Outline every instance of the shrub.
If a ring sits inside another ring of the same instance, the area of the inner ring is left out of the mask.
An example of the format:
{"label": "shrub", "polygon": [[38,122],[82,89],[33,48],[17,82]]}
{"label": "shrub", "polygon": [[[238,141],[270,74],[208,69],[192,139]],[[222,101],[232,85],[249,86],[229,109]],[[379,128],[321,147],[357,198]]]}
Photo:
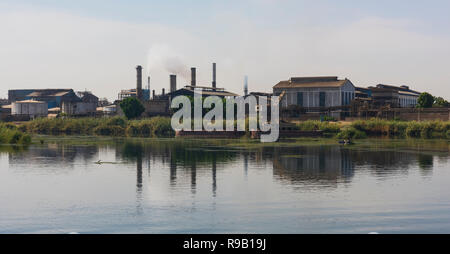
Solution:
{"label": "shrub", "polygon": [[307,131],[322,131],[325,133],[337,134],[340,130],[340,125],[336,123],[324,122],[316,121],[312,120],[308,120],[300,123],[296,125],[296,126],[298,130]]}
{"label": "shrub", "polygon": [[25,134],[17,129],[18,128],[12,129],[3,126],[1,127],[0,128],[0,143],[3,144],[20,144],[27,145],[31,143],[31,138],[29,135]]}
{"label": "shrub", "polygon": [[417,138],[421,136],[421,128],[419,123],[415,121],[411,122],[409,122],[407,127],[406,130],[406,136],[414,138]]}
{"label": "shrub", "polygon": [[104,123],[107,125],[112,126],[119,126],[125,128],[127,124],[127,120],[125,118],[121,117],[114,117],[107,119],[108,120]]}
{"label": "shrub", "polygon": [[353,127],[347,127],[342,130],[337,134],[337,138],[344,139],[360,139],[367,138],[367,134],[362,131],[358,130]]}
{"label": "shrub", "polygon": [[125,130],[123,127],[119,126],[112,126],[103,125],[99,126],[94,129],[94,133],[98,135],[109,136],[124,136],[125,132]]}

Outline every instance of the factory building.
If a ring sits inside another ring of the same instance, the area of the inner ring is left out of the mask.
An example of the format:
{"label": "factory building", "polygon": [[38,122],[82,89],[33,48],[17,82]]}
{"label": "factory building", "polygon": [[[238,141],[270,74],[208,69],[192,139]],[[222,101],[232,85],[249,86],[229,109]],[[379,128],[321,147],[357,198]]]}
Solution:
{"label": "factory building", "polygon": [[312,110],[316,108],[340,107],[349,105],[355,97],[355,87],[349,79],[339,80],[338,77],[294,77],[286,81],[282,81],[273,87],[274,93],[276,95],[286,94],[283,97],[280,105],[283,107],[288,107],[293,105]]}
{"label": "factory building", "polygon": [[39,101],[43,101],[47,102],[48,108],[62,107],[62,102],[77,102],[81,101],[79,97],[75,93],[72,89],[27,89],[23,90],[9,90],[8,95],[8,100],[10,103],[18,101],[29,100]]}
{"label": "factory building", "polygon": [[30,118],[43,117],[47,117],[48,113],[48,106],[47,102],[43,101],[27,100],[23,100],[25,101],[17,101],[12,103],[11,106],[11,114],[14,116],[25,116]]}
{"label": "factory building", "polygon": [[394,108],[400,107],[401,108],[413,108],[417,106],[419,95],[420,97],[420,92],[412,90],[407,86],[396,86],[390,85],[380,84],[375,87],[369,87],[374,105],[383,106],[387,106],[388,105]]}
{"label": "factory building", "polygon": [[355,99],[367,99],[371,97],[372,97],[372,93],[370,89],[368,88],[359,87],[355,87]]}
{"label": "factory building", "polygon": [[[121,101],[126,98],[131,97],[138,98],[137,91],[137,89],[130,89],[126,90],[121,90],[118,95],[118,100]],[[150,100],[150,90],[148,89],[143,89],[142,92],[142,99],[146,101]]]}
{"label": "factory building", "polygon": [[81,92],[77,92],[77,95],[80,100],[67,101],[63,101],[61,107],[61,113],[63,113],[69,116],[88,116],[88,115],[92,116],[96,113],[99,100],[99,98],[91,93],[92,92],[85,91]]}

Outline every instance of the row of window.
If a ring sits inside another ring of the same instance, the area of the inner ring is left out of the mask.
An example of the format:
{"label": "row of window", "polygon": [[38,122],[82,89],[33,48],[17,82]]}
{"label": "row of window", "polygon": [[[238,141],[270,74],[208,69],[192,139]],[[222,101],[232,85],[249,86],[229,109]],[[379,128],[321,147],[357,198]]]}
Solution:
{"label": "row of window", "polygon": [[[350,92],[342,92],[341,96],[342,100],[342,102],[341,100],[342,105],[349,105],[351,102],[355,97],[354,93]],[[330,105],[326,105],[326,92],[319,92],[319,107],[323,107],[328,106]],[[304,99],[304,93],[302,92],[298,92],[297,95],[297,105],[301,106],[305,106]]]}
{"label": "row of window", "polygon": [[417,98],[400,98],[399,101],[400,105],[404,107],[413,106],[417,105]]}

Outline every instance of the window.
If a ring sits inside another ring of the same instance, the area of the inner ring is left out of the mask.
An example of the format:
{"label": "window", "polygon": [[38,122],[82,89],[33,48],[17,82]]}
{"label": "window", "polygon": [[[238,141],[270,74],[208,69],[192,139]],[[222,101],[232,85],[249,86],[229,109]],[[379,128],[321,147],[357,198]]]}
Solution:
{"label": "window", "polygon": [[320,92],[319,95],[319,106],[321,107],[325,107],[326,97],[326,93],[324,92]]}
{"label": "window", "polygon": [[297,95],[297,105],[302,107],[304,106],[303,101],[303,94],[302,92],[298,92]]}

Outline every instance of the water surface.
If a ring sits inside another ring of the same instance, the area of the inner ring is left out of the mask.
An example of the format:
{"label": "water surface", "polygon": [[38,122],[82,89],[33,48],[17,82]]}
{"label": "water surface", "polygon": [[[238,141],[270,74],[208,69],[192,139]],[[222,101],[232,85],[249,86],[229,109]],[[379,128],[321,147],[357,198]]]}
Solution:
{"label": "water surface", "polygon": [[192,141],[121,139],[106,142],[86,139],[90,143],[65,142],[49,142],[24,148],[3,146],[0,150],[0,233],[270,233],[450,233],[450,166],[448,141],[368,141],[360,145],[346,147],[315,142],[268,146],[243,147],[212,144],[205,141]]}

